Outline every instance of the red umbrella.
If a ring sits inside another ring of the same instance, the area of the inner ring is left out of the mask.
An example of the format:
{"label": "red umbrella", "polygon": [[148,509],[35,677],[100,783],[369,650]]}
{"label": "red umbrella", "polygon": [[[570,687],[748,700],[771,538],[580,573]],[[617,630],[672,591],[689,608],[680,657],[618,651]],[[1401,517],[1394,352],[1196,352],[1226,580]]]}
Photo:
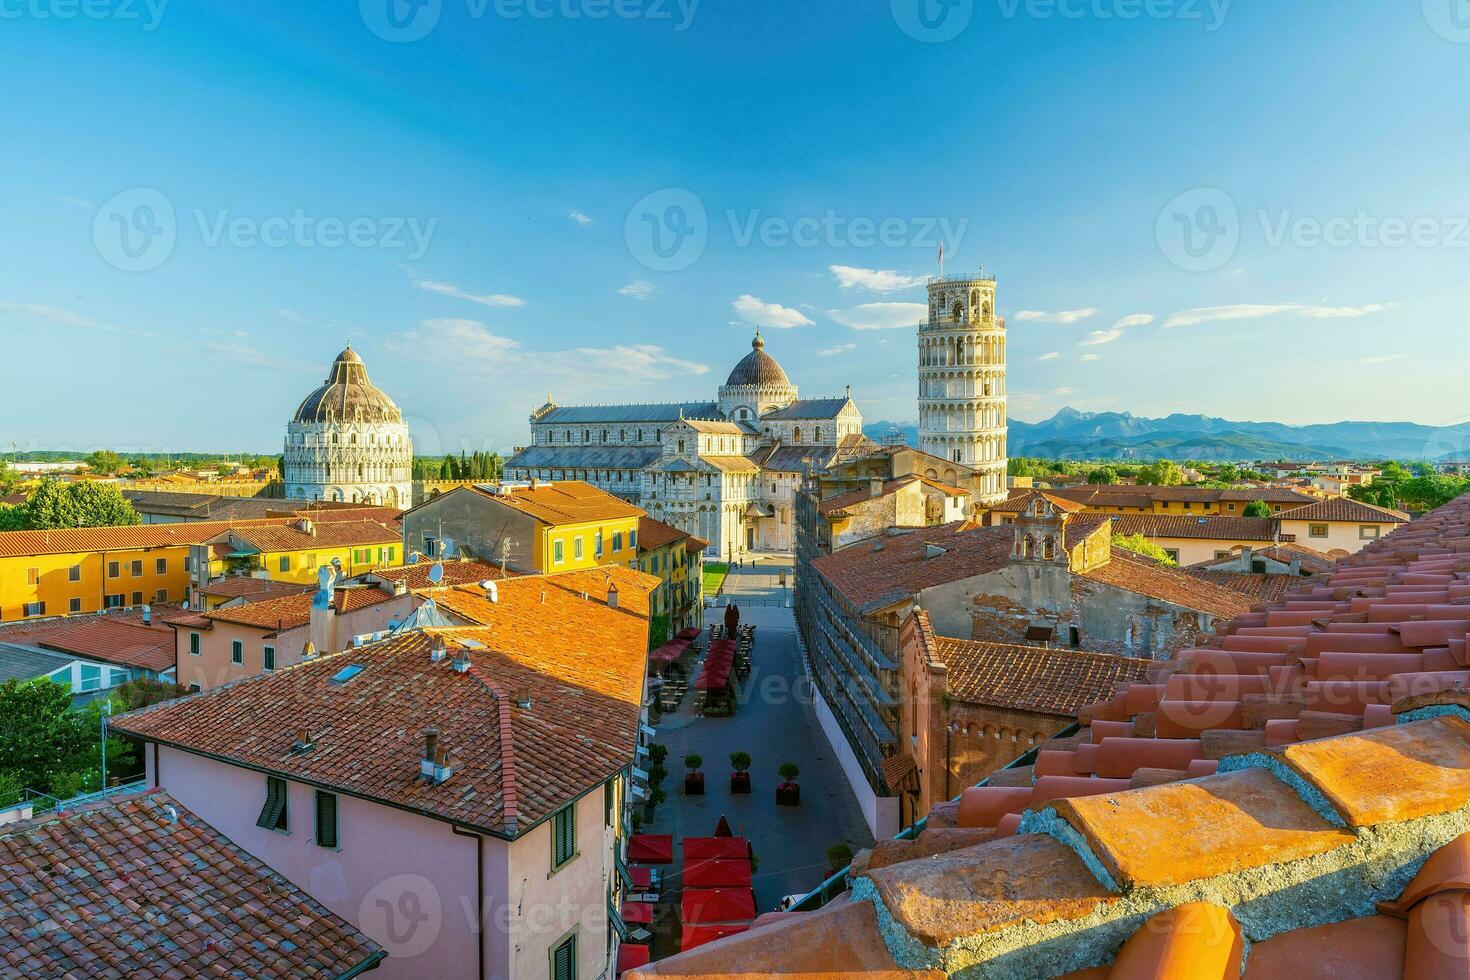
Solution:
{"label": "red umbrella", "polygon": [[628,970],[648,965],[650,961],[650,947],[646,945],[623,943],[619,945],[617,964],[617,973],[620,975]]}
{"label": "red umbrella", "polygon": [[704,860],[749,860],[749,844],[745,838],[735,837],[692,837],[683,839],[685,862]]}
{"label": "red umbrella", "polygon": [[728,838],[734,836],[731,828],[725,815],[723,813],[720,818],[714,833],[714,837],[723,837]]}
{"label": "red umbrella", "polygon": [[726,924],[724,925],[685,925],[682,931],[681,952],[686,951],[719,939],[746,931],[750,927],[745,924]]}
{"label": "red umbrella", "polygon": [[685,887],[681,897],[681,920],[686,923],[711,923],[750,922],[756,915],[753,894],[749,888],[719,888],[701,889]]}
{"label": "red umbrella", "polygon": [[687,864],[683,876],[683,885],[685,889],[730,888],[744,888],[748,890],[751,886],[752,877],[749,860],[705,860]]}
{"label": "red umbrella", "polygon": [[646,864],[667,864],[672,862],[673,854],[673,835],[642,834],[633,836],[630,842],[628,855],[629,861]]}

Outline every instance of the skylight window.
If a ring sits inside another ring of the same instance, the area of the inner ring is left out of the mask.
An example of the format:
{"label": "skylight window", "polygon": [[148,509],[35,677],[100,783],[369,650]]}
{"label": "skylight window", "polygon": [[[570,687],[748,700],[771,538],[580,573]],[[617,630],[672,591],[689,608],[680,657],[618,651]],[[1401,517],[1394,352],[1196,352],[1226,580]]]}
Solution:
{"label": "skylight window", "polygon": [[340,685],[345,684],[351,680],[365,669],[365,666],[361,664],[352,664],[341,669],[330,678],[330,683],[334,685]]}

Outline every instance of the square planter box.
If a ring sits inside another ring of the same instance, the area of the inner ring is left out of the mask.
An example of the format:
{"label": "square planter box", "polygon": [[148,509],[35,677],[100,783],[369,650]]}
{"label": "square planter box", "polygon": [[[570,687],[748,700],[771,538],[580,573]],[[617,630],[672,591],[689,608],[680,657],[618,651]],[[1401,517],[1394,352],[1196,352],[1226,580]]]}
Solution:
{"label": "square planter box", "polygon": [[730,794],[749,794],[751,791],[751,778],[749,772],[732,772],[730,779]]}
{"label": "square planter box", "polygon": [[701,773],[686,775],[684,786],[685,795],[705,795],[705,786],[704,775]]}
{"label": "square planter box", "polygon": [[800,789],[799,785],[793,783],[780,785],[776,789],[776,801],[777,805],[792,806],[798,805],[800,800]]}

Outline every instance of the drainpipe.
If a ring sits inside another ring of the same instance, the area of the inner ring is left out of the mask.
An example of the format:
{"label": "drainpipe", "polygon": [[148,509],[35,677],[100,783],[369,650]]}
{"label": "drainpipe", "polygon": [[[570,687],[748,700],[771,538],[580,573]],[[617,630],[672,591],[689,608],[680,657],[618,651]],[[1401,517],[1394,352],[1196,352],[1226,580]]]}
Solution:
{"label": "drainpipe", "polygon": [[484,866],[483,861],[484,839],[480,834],[464,831],[456,826],[452,826],[452,833],[457,836],[474,838],[476,842],[476,897],[475,920],[477,924],[478,975],[481,980],[486,979],[486,959],[485,948],[487,924],[483,914],[484,896]]}

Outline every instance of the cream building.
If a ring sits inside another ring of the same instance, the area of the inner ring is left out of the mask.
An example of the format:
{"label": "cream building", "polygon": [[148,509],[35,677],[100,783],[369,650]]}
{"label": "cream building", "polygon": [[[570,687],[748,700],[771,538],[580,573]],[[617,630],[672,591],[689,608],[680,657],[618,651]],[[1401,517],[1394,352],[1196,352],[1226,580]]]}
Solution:
{"label": "cream building", "polygon": [[583,480],[645,508],[650,516],[710,542],[709,555],[729,559],[747,551],[791,552],[795,538],[793,501],[803,473],[866,454],[878,447],[862,434],[862,416],[849,396],[804,400],[757,333],[750,352],[734,367],[714,401],[639,405],[559,406],[551,398],[530,416],[532,443],[507,460],[506,475],[513,480]]}
{"label": "cream building", "polygon": [[995,314],[996,280],[983,272],[974,275],[940,276],[928,281],[929,315],[918,331],[919,363],[919,446],[920,450],[977,471],[975,502],[981,506],[1007,498],[1006,336],[1004,319]]}
{"label": "cream building", "polygon": [[361,357],[348,346],[337,358],[326,381],[303,400],[289,425],[284,450],[284,481],[288,498],[370,503],[408,508],[412,501],[412,443],[400,410],[384,392],[372,385]]}

